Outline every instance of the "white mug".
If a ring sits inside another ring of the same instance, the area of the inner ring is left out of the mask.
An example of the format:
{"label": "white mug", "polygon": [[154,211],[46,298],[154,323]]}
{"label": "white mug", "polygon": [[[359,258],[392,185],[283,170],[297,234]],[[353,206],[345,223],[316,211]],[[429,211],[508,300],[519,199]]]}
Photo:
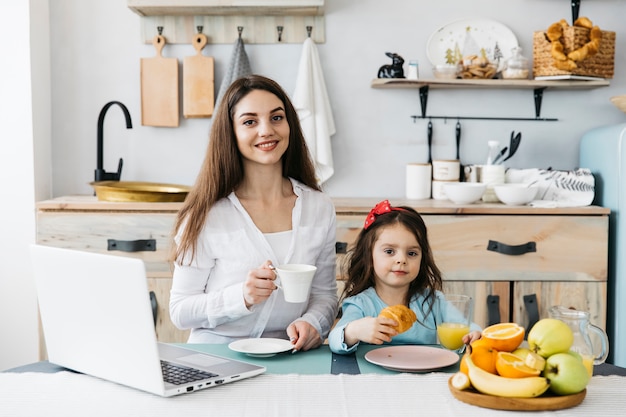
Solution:
{"label": "white mug", "polygon": [[314,276],[317,268],[313,265],[301,264],[286,264],[275,267],[275,271],[281,283],[277,286],[284,292],[285,301],[292,303],[301,303],[306,301],[308,297],[312,282]]}

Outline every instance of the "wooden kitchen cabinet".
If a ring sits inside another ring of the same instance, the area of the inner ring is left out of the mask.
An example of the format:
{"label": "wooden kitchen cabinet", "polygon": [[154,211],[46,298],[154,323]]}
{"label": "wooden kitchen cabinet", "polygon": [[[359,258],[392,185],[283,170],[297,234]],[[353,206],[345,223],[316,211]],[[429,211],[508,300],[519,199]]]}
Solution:
{"label": "wooden kitchen cabinet", "polygon": [[[442,200],[398,200],[390,201],[394,206],[409,205],[421,213],[428,227],[429,238],[436,262],[444,275],[444,291],[472,295],[475,300],[475,321],[483,327],[498,319],[503,322],[514,321],[527,327],[534,310],[541,318],[547,317],[549,307],[559,304],[590,312],[592,322],[604,329],[606,325],[606,303],[608,256],[608,209],[600,207],[558,208],[539,208],[493,204],[456,205]],[[379,201],[372,199],[335,199],[338,218],[337,240],[351,245],[361,229],[367,213]],[[523,253],[507,255],[508,251]],[[338,280],[343,278],[338,268]],[[340,253],[339,264],[343,257]]]}
{"label": "wooden kitchen cabinet", "polygon": [[[524,298],[534,297],[534,306],[541,317],[546,317],[548,308],[557,304],[591,312],[591,322],[605,329],[606,317],[609,209],[600,207],[560,208],[538,208],[492,204],[455,205],[448,201],[391,199],[393,206],[405,205],[413,207],[421,213],[428,227],[429,238],[436,262],[444,274],[444,288],[445,292],[471,294],[475,300],[475,321],[483,327],[496,317],[501,321],[514,321],[527,327],[528,315]],[[43,201],[37,204],[37,240],[40,244],[140,258],[145,262],[149,289],[156,297],[158,306],[156,331],[158,340],[166,342],[186,342],[189,331],[179,331],[169,320],[169,296],[173,267],[168,260],[171,247],[171,233],[176,214],[183,203],[120,203],[102,202],[91,196],[76,196]],[[337,241],[350,245],[361,230],[367,213],[381,199],[363,198],[334,198],[337,215]],[[123,242],[139,240],[153,241],[153,249],[134,252],[113,250],[109,247],[111,239]],[[535,251],[517,255],[507,255],[487,248],[495,243],[512,246],[534,244]],[[344,287],[340,264],[344,258],[342,245],[338,244],[337,276],[339,290]]]}

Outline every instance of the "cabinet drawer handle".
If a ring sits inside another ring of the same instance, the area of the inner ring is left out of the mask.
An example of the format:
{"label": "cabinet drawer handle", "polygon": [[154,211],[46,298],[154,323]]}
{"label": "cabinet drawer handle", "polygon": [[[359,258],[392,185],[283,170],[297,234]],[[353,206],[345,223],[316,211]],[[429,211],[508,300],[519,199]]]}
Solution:
{"label": "cabinet drawer handle", "polygon": [[129,241],[125,241],[113,239],[108,239],[108,250],[111,251],[117,250],[125,252],[156,251],[156,240],[154,239],[139,240]]}
{"label": "cabinet drawer handle", "polygon": [[501,321],[499,306],[499,295],[487,295],[487,305],[488,321],[487,325],[490,325],[500,323]]}
{"label": "cabinet drawer handle", "polygon": [[537,299],[536,294],[531,294],[527,295],[524,295],[523,298],[524,305],[528,316],[528,326],[527,326],[525,338],[527,338],[528,333],[539,319],[538,303]]}
{"label": "cabinet drawer handle", "polygon": [[158,308],[158,304],[156,296],[154,291],[150,291],[149,293],[152,311],[153,319],[155,327],[156,327],[157,322]]}
{"label": "cabinet drawer handle", "polygon": [[347,253],[347,249],[348,243],[346,242],[336,242],[335,247],[337,255],[338,254],[345,254]]}
{"label": "cabinet drawer handle", "polygon": [[536,243],[531,241],[521,245],[508,245],[497,241],[489,240],[487,250],[496,252],[507,255],[522,255],[526,253],[532,252],[536,252]]}

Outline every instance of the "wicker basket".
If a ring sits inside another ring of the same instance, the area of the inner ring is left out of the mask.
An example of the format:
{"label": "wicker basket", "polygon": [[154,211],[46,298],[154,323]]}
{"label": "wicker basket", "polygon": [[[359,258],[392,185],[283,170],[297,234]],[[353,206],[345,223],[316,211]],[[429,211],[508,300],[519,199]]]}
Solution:
{"label": "wicker basket", "polygon": [[[604,78],[612,78],[614,73],[615,40],[616,36],[615,32],[603,31],[598,52],[594,55],[589,56],[585,59],[576,63],[578,67],[570,71],[562,70],[554,67],[551,52],[551,44],[547,38],[544,31],[534,32],[533,39],[533,73],[534,77],[541,76],[570,75],[590,76]],[[589,29],[575,26],[570,26],[563,29],[563,34],[561,41],[563,44],[565,54],[578,49],[589,42]]]}

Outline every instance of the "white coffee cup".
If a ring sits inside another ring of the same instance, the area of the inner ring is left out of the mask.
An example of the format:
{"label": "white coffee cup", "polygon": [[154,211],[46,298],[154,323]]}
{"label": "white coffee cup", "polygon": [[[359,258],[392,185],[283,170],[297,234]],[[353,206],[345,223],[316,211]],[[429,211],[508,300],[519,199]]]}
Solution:
{"label": "white coffee cup", "polygon": [[314,275],[317,269],[316,266],[305,264],[286,264],[275,267],[275,272],[280,280],[279,287],[284,292],[285,301],[292,303],[301,303],[306,301],[308,297]]}

